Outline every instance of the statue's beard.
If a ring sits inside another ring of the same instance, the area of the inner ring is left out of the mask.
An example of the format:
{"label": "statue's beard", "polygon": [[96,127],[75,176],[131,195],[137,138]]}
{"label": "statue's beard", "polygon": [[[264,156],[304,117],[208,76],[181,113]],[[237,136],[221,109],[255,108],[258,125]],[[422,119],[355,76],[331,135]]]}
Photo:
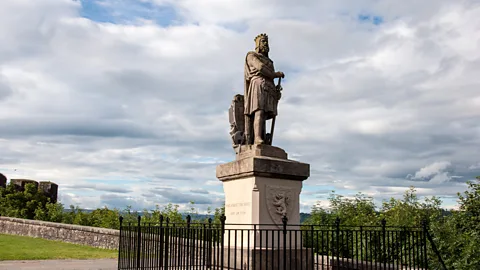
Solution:
{"label": "statue's beard", "polygon": [[263,54],[268,55],[269,49],[269,47],[267,46],[260,46],[259,48],[259,52]]}

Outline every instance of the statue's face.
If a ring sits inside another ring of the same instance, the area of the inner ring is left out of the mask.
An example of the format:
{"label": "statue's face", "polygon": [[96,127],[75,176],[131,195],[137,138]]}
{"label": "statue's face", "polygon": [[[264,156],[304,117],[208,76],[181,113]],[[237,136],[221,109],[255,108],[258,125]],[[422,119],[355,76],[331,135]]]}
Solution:
{"label": "statue's face", "polygon": [[262,37],[261,39],[260,37],[259,44],[259,52],[262,53],[267,53],[269,52],[269,48],[268,39],[264,37]]}

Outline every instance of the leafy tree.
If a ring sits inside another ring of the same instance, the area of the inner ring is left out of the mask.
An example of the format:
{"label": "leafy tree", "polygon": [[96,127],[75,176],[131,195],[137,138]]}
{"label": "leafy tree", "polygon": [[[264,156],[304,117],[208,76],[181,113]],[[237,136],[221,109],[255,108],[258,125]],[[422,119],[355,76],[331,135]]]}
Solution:
{"label": "leafy tree", "polygon": [[[468,182],[468,190],[462,194],[458,193],[459,201],[459,211],[454,211],[451,216],[443,217],[431,223],[431,231],[435,242],[441,255],[449,269],[463,270],[480,269],[480,180],[478,176],[476,182]],[[433,259],[433,267],[440,269],[436,254],[432,253],[429,255]]]}
{"label": "leafy tree", "polygon": [[105,206],[104,208],[94,210],[94,211],[89,214],[89,222],[90,226],[107,228],[118,229],[119,227],[119,211],[116,209],[111,210],[109,209]]}
{"label": "leafy tree", "polygon": [[405,193],[402,199],[397,199],[391,198],[390,200],[383,203],[381,211],[381,218],[385,218],[388,224],[394,226],[421,226],[423,220],[436,220],[442,215],[441,206],[441,200],[434,196],[430,198],[426,198],[423,202],[420,201],[416,193],[416,189],[414,187],[410,187]]}
{"label": "leafy tree", "polygon": [[36,210],[39,208],[44,210],[42,211],[46,211],[46,205],[49,201],[49,198],[46,196],[32,183],[26,184],[23,191],[18,191],[16,186],[10,182],[6,188],[0,188],[0,215],[6,216],[29,219],[33,219],[36,214]]}
{"label": "leafy tree", "polygon": [[342,225],[349,226],[355,226],[378,225],[378,215],[375,210],[375,205],[373,202],[373,198],[367,196],[361,193],[356,194],[354,198],[347,198],[332,191],[329,197],[330,207],[328,211],[325,209],[318,203],[312,207],[311,215],[305,222],[305,224],[313,224],[317,225],[322,224],[333,224],[338,217]]}

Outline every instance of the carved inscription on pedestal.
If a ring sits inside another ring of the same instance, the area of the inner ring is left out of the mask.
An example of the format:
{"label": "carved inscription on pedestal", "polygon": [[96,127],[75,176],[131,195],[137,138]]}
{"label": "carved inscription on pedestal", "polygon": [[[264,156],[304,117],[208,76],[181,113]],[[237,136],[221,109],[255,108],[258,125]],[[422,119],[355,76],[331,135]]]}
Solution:
{"label": "carved inscription on pedestal", "polygon": [[241,202],[239,203],[230,203],[225,205],[225,212],[231,214],[229,215],[234,216],[245,215],[247,212],[245,208],[250,206],[252,204],[249,202]]}

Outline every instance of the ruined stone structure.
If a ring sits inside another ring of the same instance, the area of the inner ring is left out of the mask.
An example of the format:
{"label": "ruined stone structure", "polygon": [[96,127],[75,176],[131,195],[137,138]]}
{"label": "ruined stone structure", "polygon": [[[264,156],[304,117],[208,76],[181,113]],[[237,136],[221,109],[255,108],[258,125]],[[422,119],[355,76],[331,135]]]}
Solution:
{"label": "ruined stone structure", "polygon": [[[25,185],[29,184],[33,184],[48,197],[49,197],[52,203],[56,203],[57,202],[58,194],[58,185],[52,182],[48,181],[42,181],[38,182],[34,180],[28,179],[10,179],[11,183],[14,184],[17,191],[22,192],[25,190]],[[0,187],[6,187],[6,182],[7,178],[2,174],[0,174]]]}
{"label": "ruined stone structure", "polygon": [[1,187],[5,188],[6,186],[7,179],[6,176],[0,173],[0,187]]}
{"label": "ruined stone structure", "polygon": [[39,183],[39,188],[46,196],[50,198],[50,200],[52,203],[56,203],[57,201],[58,189],[58,185],[52,182],[48,181],[42,181],[40,182]]}
{"label": "ruined stone structure", "polygon": [[11,183],[13,183],[18,191],[24,191],[27,184],[34,184],[38,189],[38,182],[34,180],[26,179],[11,179]]}

